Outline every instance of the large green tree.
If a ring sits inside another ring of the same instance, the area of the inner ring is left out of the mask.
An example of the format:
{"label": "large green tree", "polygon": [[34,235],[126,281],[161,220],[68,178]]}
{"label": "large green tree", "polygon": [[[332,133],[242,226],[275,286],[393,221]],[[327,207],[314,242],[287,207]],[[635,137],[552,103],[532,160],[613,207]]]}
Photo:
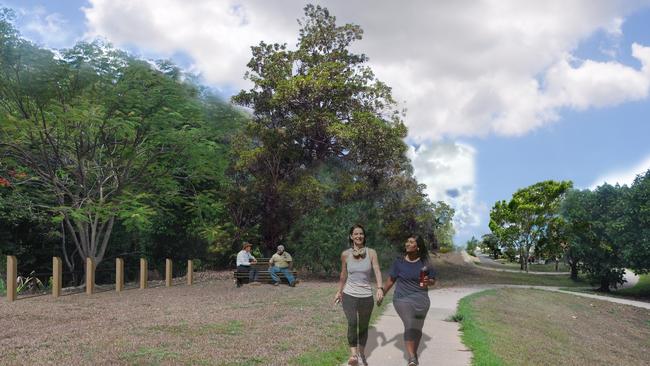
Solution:
{"label": "large green tree", "polygon": [[481,238],[480,248],[483,251],[490,254],[494,259],[497,259],[501,253],[499,241],[496,235],[492,233],[484,234]]}
{"label": "large green tree", "polygon": [[623,240],[626,242],[623,249],[623,255],[627,266],[638,273],[646,273],[650,272],[650,169],[644,174],[637,176],[629,190],[629,195],[626,196],[627,202],[626,207],[628,209],[625,214],[627,219],[624,223],[625,227]]}
{"label": "large green tree", "polygon": [[554,217],[559,216],[559,208],[565,193],[573,186],[570,181],[558,182],[550,180],[534,184],[528,187],[516,191],[509,202],[502,201],[496,203],[490,214],[490,227],[495,235],[515,247],[520,255],[521,269],[528,271],[528,260],[532,248],[539,244],[546,233],[549,225]]}
{"label": "large green tree", "polygon": [[236,165],[237,170],[251,176],[245,189],[259,193],[260,226],[261,238],[267,247],[274,248],[285,238],[292,222],[303,213],[315,208],[327,190],[313,179],[314,171],[321,171],[321,165],[345,167],[335,179],[348,187],[335,191],[359,198],[377,192],[388,180],[403,173],[410,166],[405,154],[406,146],[402,140],[406,135],[406,128],[392,98],[390,88],[376,79],[364,55],[351,52],[351,44],[362,38],[362,29],[354,24],[337,25],[335,17],[326,9],[319,6],[306,5],[305,16],[299,23],[301,27],[296,48],[292,50],[285,45],[261,43],[252,48],[253,55],[246,76],[253,84],[253,88],[241,92],[232,99],[235,103],[253,109],[253,120],[248,127]]}
{"label": "large green tree", "polygon": [[579,260],[579,268],[587,274],[592,283],[598,284],[601,291],[609,291],[611,286],[616,286],[623,282],[624,266],[622,251],[625,242],[624,238],[626,225],[624,226],[626,205],[624,198],[627,190],[605,184],[592,191],[586,190],[573,190],[569,192],[562,206],[562,215],[567,222],[568,228],[568,238],[570,242],[571,249]]}
{"label": "large green tree", "polygon": [[194,89],[181,86],[173,71],[162,64],[157,68],[144,61],[137,60],[100,42],[83,43],[57,54],[21,39],[5,15],[0,21],[3,33],[0,42],[0,151],[11,169],[25,171],[29,178],[29,183],[50,194],[52,201],[39,202],[65,225],[79,254],[100,262],[104,256],[117,218],[136,225],[150,214],[146,190],[153,178],[165,175],[163,159],[177,152],[179,137],[199,119],[199,110],[193,97]]}

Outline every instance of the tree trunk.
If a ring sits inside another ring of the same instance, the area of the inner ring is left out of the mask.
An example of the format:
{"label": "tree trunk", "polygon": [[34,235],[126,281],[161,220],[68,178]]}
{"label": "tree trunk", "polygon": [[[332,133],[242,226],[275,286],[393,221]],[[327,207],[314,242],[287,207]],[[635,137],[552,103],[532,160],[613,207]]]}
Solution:
{"label": "tree trunk", "polygon": [[608,278],[604,277],[606,278],[601,278],[600,282],[600,286],[598,289],[598,291],[605,292],[610,292],[609,283],[609,282]]}
{"label": "tree trunk", "polygon": [[[115,217],[112,216],[105,220],[101,221],[96,218],[94,220],[82,221],[76,220],[65,215],[64,220],[69,231],[72,235],[75,245],[80,256],[83,262],[87,258],[94,259],[97,267],[103,259],[113,228]],[[85,265],[84,270],[85,273]]]}
{"label": "tree trunk", "polygon": [[575,281],[579,280],[578,279],[578,272],[577,263],[570,262],[570,278]]}

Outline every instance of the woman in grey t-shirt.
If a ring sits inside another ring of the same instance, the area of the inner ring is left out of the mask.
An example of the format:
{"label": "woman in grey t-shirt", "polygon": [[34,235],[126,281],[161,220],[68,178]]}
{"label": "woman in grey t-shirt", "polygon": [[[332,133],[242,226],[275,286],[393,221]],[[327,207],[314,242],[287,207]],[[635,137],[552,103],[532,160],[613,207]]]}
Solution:
{"label": "woman in grey t-shirt", "polygon": [[[395,293],[393,297],[393,304],[404,325],[404,338],[406,350],[408,354],[408,366],[419,366],[417,352],[422,335],[424,321],[430,306],[430,302],[428,294],[428,286],[435,284],[435,276],[424,241],[419,236],[411,235],[405,243],[405,254],[394,261],[390,270],[389,277],[380,292],[386,293],[396,283]],[[419,276],[422,271],[424,277]]]}
{"label": "woman in grey t-shirt", "polygon": [[[352,247],[342,252],[341,257],[342,265],[338,290],[335,296],[335,303],[342,303],[344,312],[348,322],[347,336],[351,354],[347,365],[355,366],[359,364],[367,365],[364,349],[368,338],[368,329],[370,318],[374,305],[370,275],[374,272],[377,288],[381,287],[382,281],[380,268],[375,250],[365,247],[365,229],[359,225],[355,225],[350,230],[349,241]],[[383,300],[383,291],[376,291],[377,301]]]}

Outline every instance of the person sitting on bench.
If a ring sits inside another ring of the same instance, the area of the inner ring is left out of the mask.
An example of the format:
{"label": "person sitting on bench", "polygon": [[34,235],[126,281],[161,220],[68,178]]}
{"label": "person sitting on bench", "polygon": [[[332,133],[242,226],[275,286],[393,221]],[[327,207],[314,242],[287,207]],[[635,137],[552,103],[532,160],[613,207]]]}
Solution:
{"label": "person sitting on bench", "polygon": [[[237,255],[236,265],[237,263],[237,269],[240,274],[248,273],[249,280],[251,285],[257,285],[261,284],[257,281],[257,269],[251,267],[251,263],[256,263],[257,261],[254,256],[250,254],[252,248],[252,244],[248,242],[244,242],[242,249]],[[238,287],[242,287],[242,277],[237,276],[236,282]]]}
{"label": "person sitting on bench", "polygon": [[284,251],[285,249],[283,245],[278,245],[277,252],[273,255],[269,261],[269,272],[272,278],[273,285],[279,285],[280,280],[277,273],[279,272],[283,274],[286,278],[289,284],[289,286],[294,287],[296,282],[291,270],[292,264],[292,258],[289,253]]}

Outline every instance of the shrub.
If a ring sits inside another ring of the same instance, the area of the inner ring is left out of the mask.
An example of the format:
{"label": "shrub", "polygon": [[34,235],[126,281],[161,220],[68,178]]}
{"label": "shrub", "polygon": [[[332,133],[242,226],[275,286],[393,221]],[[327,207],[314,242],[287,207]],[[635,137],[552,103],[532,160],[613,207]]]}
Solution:
{"label": "shrub", "polygon": [[294,257],[297,263],[313,272],[319,272],[323,271],[330,274],[340,269],[340,253],[349,246],[348,240],[349,228],[356,223],[360,224],[365,227],[367,245],[376,250],[382,267],[390,266],[397,253],[393,247],[385,238],[377,209],[369,202],[356,202],[345,205],[318,209],[305,216],[295,224],[290,233],[287,249]]}
{"label": "shrub", "polygon": [[475,256],[475,251],[477,248],[479,243],[477,238],[476,239],[473,235],[471,239],[467,241],[466,248],[467,253],[473,256]]}

